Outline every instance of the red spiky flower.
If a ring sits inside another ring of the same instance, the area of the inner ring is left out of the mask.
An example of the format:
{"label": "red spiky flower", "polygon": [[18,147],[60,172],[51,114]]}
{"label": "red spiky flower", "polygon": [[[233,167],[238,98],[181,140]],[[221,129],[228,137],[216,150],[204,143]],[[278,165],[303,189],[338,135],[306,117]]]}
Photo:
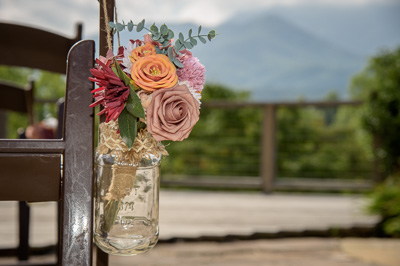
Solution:
{"label": "red spiky flower", "polygon": [[94,78],[90,77],[89,80],[96,83],[99,87],[91,92],[96,101],[90,105],[91,108],[100,104],[105,108],[96,115],[106,114],[106,122],[117,119],[123,110],[129,95],[129,86],[126,86],[122,80],[112,71],[112,69],[103,63],[98,59],[96,59],[97,67],[90,70]]}

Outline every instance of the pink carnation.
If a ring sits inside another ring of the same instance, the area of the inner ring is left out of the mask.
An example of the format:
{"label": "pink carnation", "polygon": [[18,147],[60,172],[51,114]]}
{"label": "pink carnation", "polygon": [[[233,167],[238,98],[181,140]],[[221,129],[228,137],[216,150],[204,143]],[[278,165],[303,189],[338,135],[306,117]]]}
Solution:
{"label": "pink carnation", "polygon": [[199,62],[198,58],[194,57],[191,52],[187,51],[181,51],[182,55],[178,60],[183,63],[184,67],[182,68],[177,68],[177,73],[179,81],[188,81],[195,91],[201,92],[203,89],[205,81],[205,67]]}

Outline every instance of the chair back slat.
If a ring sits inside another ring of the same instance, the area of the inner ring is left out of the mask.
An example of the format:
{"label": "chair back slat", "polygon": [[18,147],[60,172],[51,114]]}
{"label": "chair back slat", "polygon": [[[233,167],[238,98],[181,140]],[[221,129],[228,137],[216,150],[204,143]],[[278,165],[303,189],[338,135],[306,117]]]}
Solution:
{"label": "chair back slat", "polygon": [[0,23],[0,29],[2,41],[0,44],[0,65],[20,66],[45,70],[62,74],[65,74],[66,70],[66,64],[65,59],[70,47],[75,43],[81,39],[82,25],[78,24],[76,37],[72,39],[39,29],[25,26],[5,23]]}
{"label": "chair back slat", "polygon": [[1,201],[34,201],[38,202],[45,201],[56,201],[60,200],[61,162],[61,154],[37,154],[31,153],[27,154],[13,153],[0,153],[0,166],[2,178],[0,198]]}

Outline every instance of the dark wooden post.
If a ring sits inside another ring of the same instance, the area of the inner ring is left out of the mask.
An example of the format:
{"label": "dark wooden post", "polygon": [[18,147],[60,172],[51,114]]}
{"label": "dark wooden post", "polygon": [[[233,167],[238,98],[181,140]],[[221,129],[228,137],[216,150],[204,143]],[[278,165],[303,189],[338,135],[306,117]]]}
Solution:
{"label": "dark wooden post", "polygon": [[[109,25],[106,25],[103,4],[103,0],[99,0],[100,5],[99,12],[100,10],[99,29],[99,54],[105,57],[109,48],[107,42],[107,34],[106,27]],[[104,252],[97,247],[96,248],[96,266],[109,266],[109,258],[108,254]],[[114,20],[114,14],[115,0],[105,0],[106,4],[106,8],[109,22]],[[99,120],[104,121],[105,119],[104,114]],[[113,38],[111,34],[111,41],[113,44]]]}
{"label": "dark wooden post", "polygon": [[276,171],[276,146],[275,142],[276,126],[276,106],[272,104],[266,104],[263,108],[262,134],[262,141],[261,164],[261,168],[262,188],[264,192],[268,193],[272,192]]}
{"label": "dark wooden post", "polygon": [[[103,0],[99,0],[100,6],[99,12],[100,10],[99,28],[100,32],[99,33],[99,54],[103,56],[106,56],[106,54],[109,48],[108,49],[107,40],[107,33],[106,28],[104,11],[103,4]],[[105,0],[106,4],[107,13],[108,17],[108,21],[110,22],[114,20],[114,14],[115,0]],[[111,39],[113,39],[112,37],[111,35]]]}

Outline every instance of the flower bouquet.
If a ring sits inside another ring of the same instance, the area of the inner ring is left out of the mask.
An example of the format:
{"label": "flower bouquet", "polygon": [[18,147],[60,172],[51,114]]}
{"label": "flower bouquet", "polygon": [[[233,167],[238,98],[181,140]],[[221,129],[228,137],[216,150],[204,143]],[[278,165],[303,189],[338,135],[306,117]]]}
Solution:
{"label": "flower bouquet", "polygon": [[90,107],[101,105],[103,109],[97,115],[105,115],[105,121],[99,125],[99,140],[96,156],[95,225],[95,242],[102,249],[110,254],[133,255],[147,251],[155,245],[158,239],[158,211],[159,167],[162,155],[169,155],[160,141],[181,141],[186,139],[199,119],[202,89],[205,81],[205,68],[189,50],[200,42],[205,43],[212,40],[216,35],[214,30],[202,35],[200,26],[195,35],[191,28],[186,39],[181,32],[174,42],[175,33],[164,24],[159,28],[154,24],[149,28],[145,27],[145,21],[136,24],[131,21],[127,24],[109,22],[109,29],[114,33],[124,30],[141,32],[143,30],[149,31],[142,40],[130,40],[127,46],[119,46],[117,56],[110,49],[105,57],[101,56],[96,61],[97,65],[91,72],[93,76],[89,79],[100,86],[92,91],[95,101]]}

